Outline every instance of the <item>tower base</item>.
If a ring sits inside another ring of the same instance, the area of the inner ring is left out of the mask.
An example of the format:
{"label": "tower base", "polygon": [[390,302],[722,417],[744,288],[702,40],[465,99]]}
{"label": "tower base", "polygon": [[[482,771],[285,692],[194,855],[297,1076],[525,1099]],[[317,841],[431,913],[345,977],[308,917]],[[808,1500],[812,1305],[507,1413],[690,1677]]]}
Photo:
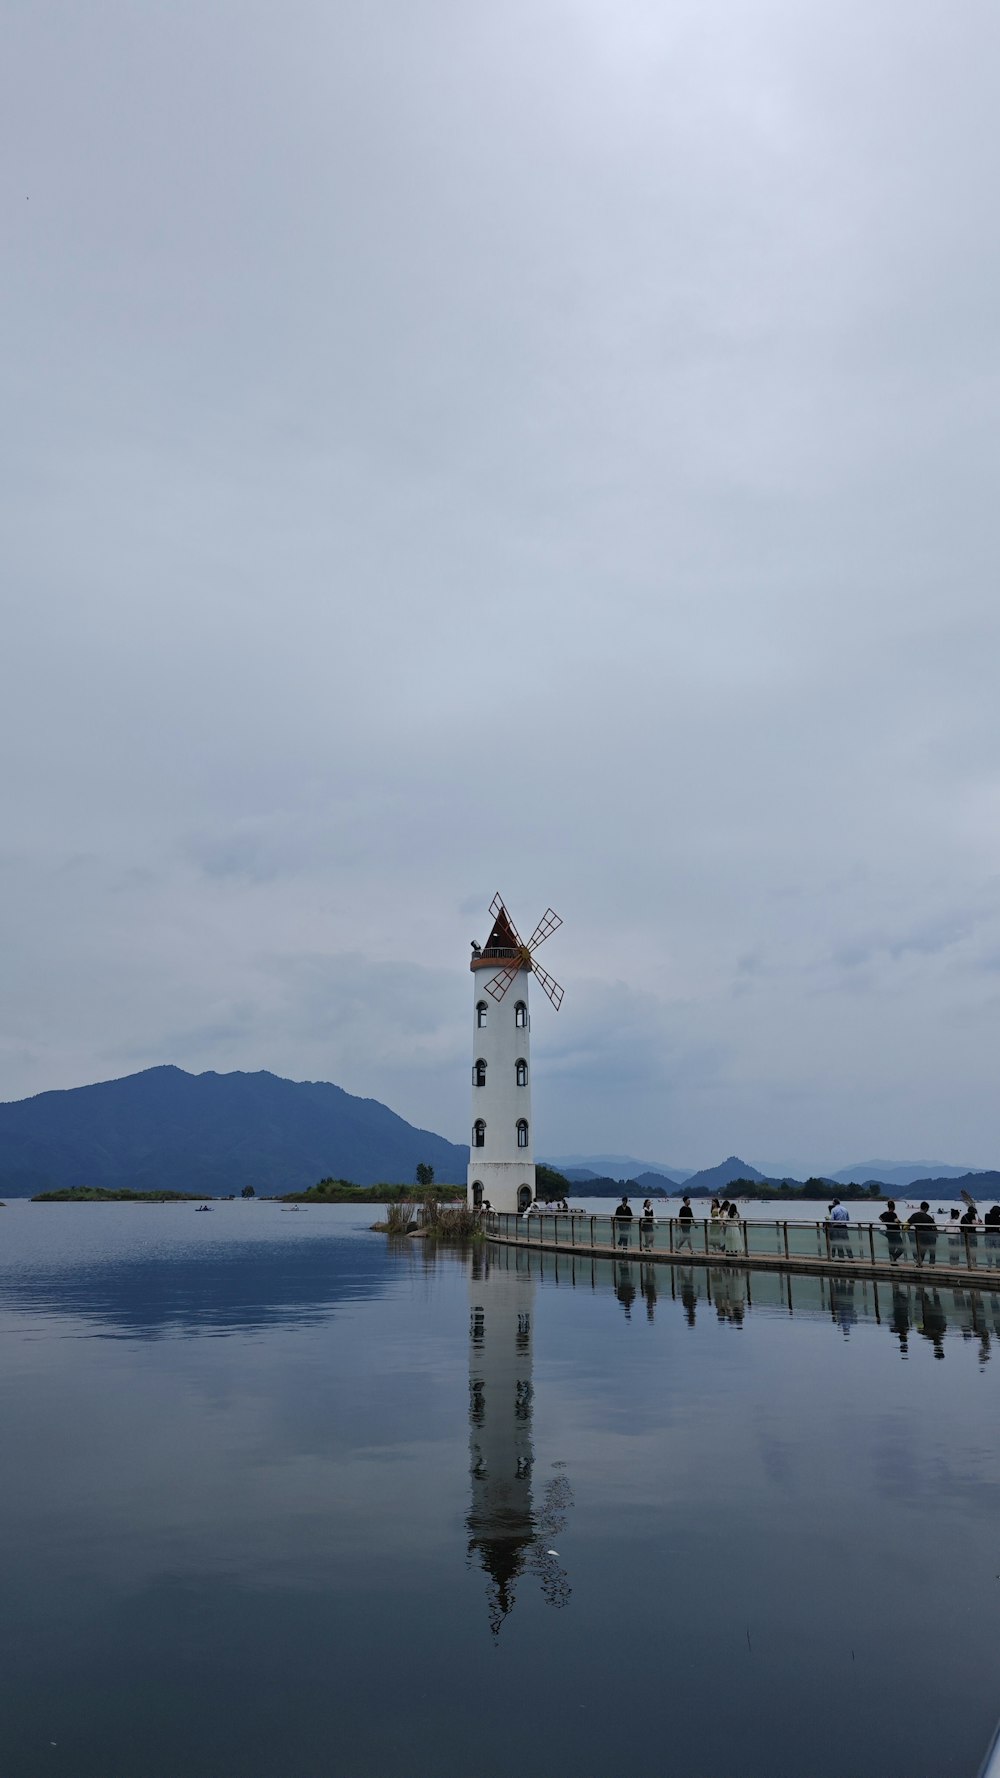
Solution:
{"label": "tower base", "polygon": [[535,1194],[535,1167],[533,1163],[486,1161],[476,1161],[474,1150],[468,1171],[467,1200],[471,1208],[488,1202],[493,1211],[515,1215],[533,1201]]}

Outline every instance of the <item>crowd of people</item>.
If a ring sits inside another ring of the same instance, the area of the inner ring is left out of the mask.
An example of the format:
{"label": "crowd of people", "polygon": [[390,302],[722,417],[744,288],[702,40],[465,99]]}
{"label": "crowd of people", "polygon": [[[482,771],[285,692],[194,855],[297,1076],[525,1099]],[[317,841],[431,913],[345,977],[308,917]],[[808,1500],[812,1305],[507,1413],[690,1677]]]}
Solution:
{"label": "crowd of people", "polygon": [[890,1262],[896,1264],[904,1257],[908,1237],[916,1264],[937,1264],[939,1235],[947,1234],[947,1258],[958,1264],[976,1265],[979,1241],[978,1232],[982,1227],[988,1265],[1000,1264],[1000,1205],[994,1204],[981,1220],[975,1204],[969,1203],[964,1212],[952,1206],[946,1225],[937,1222],[926,1199],[904,1220],[899,1217],[895,1200],[889,1200],[878,1218],[885,1231]]}
{"label": "crowd of people", "polygon": [[[947,1233],[948,1257],[954,1264],[976,1266],[980,1228],[984,1232],[987,1265],[1000,1266],[1000,1205],[994,1204],[981,1219],[975,1204],[969,1204],[963,1212],[953,1206],[946,1226],[937,1222],[926,1199],[904,1219],[899,1216],[895,1200],[889,1200],[878,1219],[884,1230],[889,1259],[894,1265],[904,1258],[908,1248],[918,1266],[937,1263],[939,1234]],[[739,1204],[726,1198],[712,1198],[708,1218],[708,1247],[729,1256],[742,1256],[745,1250]],[[855,1258],[851,1243],[850,1212],[836,1196],[827,1207],[831,1258]],[[695,1213],[689,1196],[685,1195],[675,1221],[674,1251],[691,1250]],[[617,1247],[629,1247],[634,1213],[625,1193],[613,1214]],[[656,1220],[652,1199],[645,1198],[638,1220],[640,1247],[648,1252],[654,1247]]]}
{"label": "crowd of people", "polygon": [[[711,1200],[709,1219],[709,1247],[733,1255],[745,1253],[738,1205],[727,1198],[720,1199],[716,1197]],[[676,1220],[675,1251],[692,1250],[692,1229],[696,1216],[689,1196],[684,1195]],[[618,1247],[628,1247],[634,1215],[627,1196],[623,1195],[613,1214]],[[640,1247],[650,1251],[654,1245],[656,1219],[651,1198],[644,1199],[639,1219]]]}

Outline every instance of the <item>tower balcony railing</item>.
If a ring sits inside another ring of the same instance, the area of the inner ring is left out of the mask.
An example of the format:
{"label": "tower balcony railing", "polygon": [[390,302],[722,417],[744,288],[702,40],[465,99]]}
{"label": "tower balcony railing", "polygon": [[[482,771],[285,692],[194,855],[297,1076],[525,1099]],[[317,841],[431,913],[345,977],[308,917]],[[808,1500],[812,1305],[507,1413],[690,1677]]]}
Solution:
{"label": "tower balcony railing", "polygon": [[518,960],[520,953],[512,946],[491,945],[483,948],[480,952],[472,954],[471,963],[472,968],[488,964],[509,963]]}

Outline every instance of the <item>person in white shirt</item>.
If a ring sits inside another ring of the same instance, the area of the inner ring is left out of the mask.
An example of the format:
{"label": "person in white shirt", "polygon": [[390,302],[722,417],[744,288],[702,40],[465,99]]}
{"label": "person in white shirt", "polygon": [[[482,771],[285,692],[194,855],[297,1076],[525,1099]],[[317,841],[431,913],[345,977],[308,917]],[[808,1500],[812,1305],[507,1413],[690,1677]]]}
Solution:
{"label": "person in white shirt", "polygon": [[853,1254],[849,1239],[842,1226],[849,1223],[849,1213],[840,1200],[835,1198],[829,1206],[828,1213],[830,1224],[834,1225],[831,1229],[831,1257],[853,1259]]}

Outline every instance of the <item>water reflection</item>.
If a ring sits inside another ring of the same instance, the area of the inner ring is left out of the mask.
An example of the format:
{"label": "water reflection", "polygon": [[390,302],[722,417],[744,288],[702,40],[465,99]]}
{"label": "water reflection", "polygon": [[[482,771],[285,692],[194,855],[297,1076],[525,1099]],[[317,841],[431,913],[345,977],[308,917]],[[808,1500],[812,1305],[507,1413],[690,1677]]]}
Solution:
{"label": "water reflection", "polygon": [[553,1474],[543,1482],[537,1506],[534,1497],[533,1395],[533,1358],[535,1278],[529,1266],[492,1261],[486,1253],[473,1255],[470,1265],[469,1398],[471,1507],[467,1520],[469,1557],[477,1556],[489,1581],[489,1623],[495,1637],[515,1604],[515,1583],[527,1569],[537,1580],[545,1601],[557,1609],[567,1604],[572,1589],[556,1550],[550,1547],[563,1528],[573,1494],[561,1463],[553,1465]]}
{"label": "water reflection", "polygon": [[339,1304],[380,1295],[389,1283],[382,1257],[366,1245],[334,1236],[306,1241],[232,1241],[200,1251],[183,1247],[68,1263],[0,1267],[0,1304],[28,1313],[71,1317],[111,1336],[156,1339],[173,1334],[224,1335],[286,1325],[310,1325],[325,1320]]}
{"label": "water reflection", "polygon": [[1000,1293],[969,1286],[946,1288],[901,1281],[888,1283],[867,1277],[790,1274],[727,1265],[716,1267],[666,1265],[631,1257],[600,1258],[549,1253],[539,1249],[494,1249],[493,1268],[515,1265],[519,1276],[612,1292],[629,1322],[640,1296],[644,1302],[646,1319],[652,1323],[662,1302],[679,1303],[688,1327],[694,1329],[701,1313],[740,1330],[753,1312],[827,1319],[846,1339],[859,1322],[883,1326],[896,1339],[901,1359],[909,1357],[913,1335],[931,1345],[936,1359],[945,1359],[949,1332],[975,1348],[980,1364],[990,1360],[993,1337],[1000,1337]]}

